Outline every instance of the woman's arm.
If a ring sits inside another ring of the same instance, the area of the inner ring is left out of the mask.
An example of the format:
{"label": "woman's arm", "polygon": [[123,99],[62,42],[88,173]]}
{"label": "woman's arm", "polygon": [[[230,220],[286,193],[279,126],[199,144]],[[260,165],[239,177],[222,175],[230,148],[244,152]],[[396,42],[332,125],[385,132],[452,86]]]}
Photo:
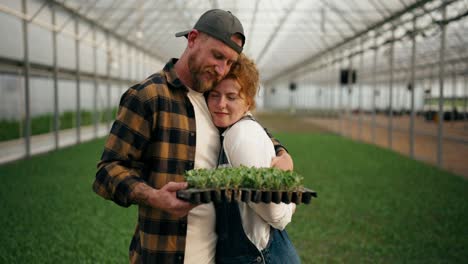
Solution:
{"label": "woman's arm", "polygon": [[[241,165],[252,167],[270,167],[271,160],[275,155],[275,150],[271,141],[259,124],[251,120],[242,120],[237,123],[226,132],[224,140],[224,147],[228,160],[233,167],[237,167]],[[282,204],[249,203],[250,207],[266,222],[278,229],[283,229],[290,221],[295,209],[295,204]]]}

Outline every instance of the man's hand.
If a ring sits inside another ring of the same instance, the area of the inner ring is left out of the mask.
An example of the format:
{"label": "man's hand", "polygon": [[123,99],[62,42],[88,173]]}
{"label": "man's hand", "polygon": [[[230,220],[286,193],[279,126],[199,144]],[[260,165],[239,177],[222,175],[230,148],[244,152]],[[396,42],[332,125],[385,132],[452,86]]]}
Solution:
{"label": "man's hand", "polygon": [[277,156],[273,158],[272,157],[272,161],[271,166],[279,169],[287,171],[290,170],[292,171],[293,169],[293,161],[291,157],[288,152],[287,152],[283,149],[281,149],[277,154]]}
{"label": "man's hand", "polygon": [[133,190],[131,195],[131,199],[139,204],[143,204],[154,208],[158,208],[167,212],[177,217],[182,217],[188,214],[188,212],[197,205],[194,205],[179,199],[176,196],[176,191],[188,188],[186,182],[169,182],[159,190],[151,187],[143,183],[139,183]]}

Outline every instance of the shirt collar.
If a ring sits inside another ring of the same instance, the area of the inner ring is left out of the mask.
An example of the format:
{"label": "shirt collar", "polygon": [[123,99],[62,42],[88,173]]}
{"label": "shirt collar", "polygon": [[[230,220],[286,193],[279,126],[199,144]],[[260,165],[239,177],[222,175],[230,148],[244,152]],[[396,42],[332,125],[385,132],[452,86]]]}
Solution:
{"label": "shirt collar", "polygon": [[171,87],[184,89],[184,90],[188,91],[187,87],[185,86],[179,78],[175,70],[175,65],[178,60],[177,58],[171,58],[167,63],[163,69],[164,72],[166,76],[166,79],[168,83]]}

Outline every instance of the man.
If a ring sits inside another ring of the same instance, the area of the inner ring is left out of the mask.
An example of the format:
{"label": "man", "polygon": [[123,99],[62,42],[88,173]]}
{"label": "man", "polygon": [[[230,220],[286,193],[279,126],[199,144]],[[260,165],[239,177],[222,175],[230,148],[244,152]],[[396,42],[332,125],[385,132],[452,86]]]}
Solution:
{"label": "man", "polygon": [[[220,147],[218,131],[211,121],[203,94],[215,86],[229,71],[231,66],[237,59],[245,43],[243,28],[239,20],[229,12],[217,9],[213,9],[203,14],[192,29],[175,34],[177,37],[186,36],[188,41],[187,47],[179,59],[171,59],[161,72],[154,74],[138,84],[128,89],[121,98],[118,114],[107,140],[93,187],[94,191],[101,196],[125,207],[135,204],[139,206],[138,223],[130,247],[130,262],[135,263],[213,263],[216,238],[214,231],[214,209],[212,203],[195,206],[176,198],[176,191],[187,188],[183,175],[186,170],[197,168],[215,168]],[[276,140],[272,139],[279,159],[274,161],[276,167],[292,169],[292,159]]]}

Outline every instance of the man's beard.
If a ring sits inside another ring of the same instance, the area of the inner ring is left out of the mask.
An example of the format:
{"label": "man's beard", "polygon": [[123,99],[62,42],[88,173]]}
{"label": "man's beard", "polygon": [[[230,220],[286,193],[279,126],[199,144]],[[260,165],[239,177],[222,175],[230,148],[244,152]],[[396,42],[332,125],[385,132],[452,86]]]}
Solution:
{"label": "man's beard", "polygon": [[[192,79],[193,80],[191,89],[192,89],[198,92],[203,93],[212,89],[218,84],[220,80],[219,76],[215,70],[213,69],[208,69],[210,68],[203,69],[200,65],[196,60],[195,55],[189,56],[189,60],[188,64]],[[202,79],[202,74],[208,74],[213,77],[213,79],[207,80]]]}

